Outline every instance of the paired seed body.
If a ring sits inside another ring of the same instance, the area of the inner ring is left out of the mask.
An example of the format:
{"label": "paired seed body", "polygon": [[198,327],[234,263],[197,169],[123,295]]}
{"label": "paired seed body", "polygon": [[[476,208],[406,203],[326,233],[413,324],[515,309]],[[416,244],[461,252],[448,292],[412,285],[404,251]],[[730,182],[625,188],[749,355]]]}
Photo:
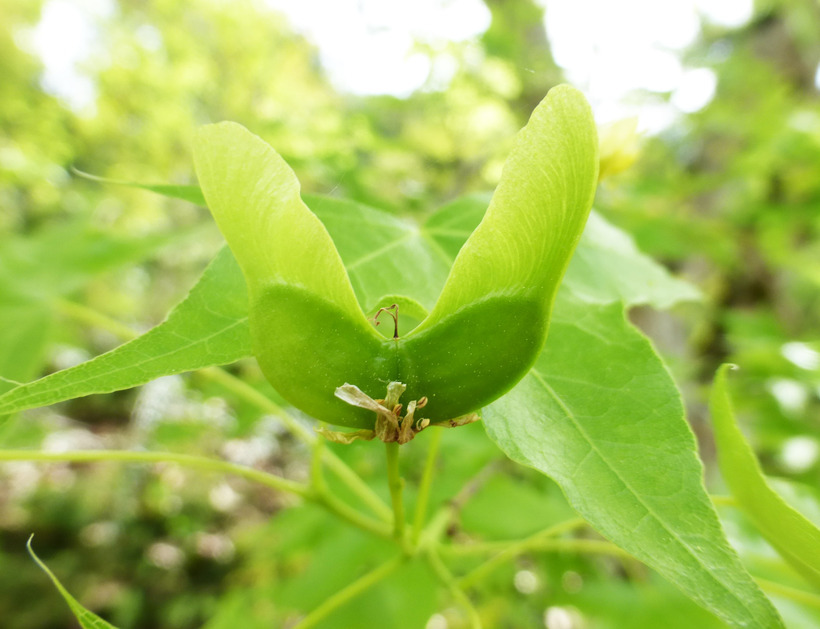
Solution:
{"label": "paired seed body", "polygon": [[481,408],[504,394],[525,375],[544,346],[555,293],[587,219],[597,180],[597,134],[587,103],[576,90],[563,86],[551,91],[519,134],[484,219],[461,249],[434,309],[416,328],[395,340],[378,333],[357,302],[343,264],[326,229],[301,200],[296,176],[272,148],[240,126],[230,122],[207,126],[199,132],[195,152],[197,171],[206,200],[244,273],[250,293],[250,324],[255,354],[266,377],[285,399],[314,418],[338,425],[372,428],[374,413],[345,403],[333,395],[341,384],[352,383],[374,399],[382,397],[388,382],[399,381],[408,385],[403,400],[429,399],[423,415],[433,422],[448,420]]}

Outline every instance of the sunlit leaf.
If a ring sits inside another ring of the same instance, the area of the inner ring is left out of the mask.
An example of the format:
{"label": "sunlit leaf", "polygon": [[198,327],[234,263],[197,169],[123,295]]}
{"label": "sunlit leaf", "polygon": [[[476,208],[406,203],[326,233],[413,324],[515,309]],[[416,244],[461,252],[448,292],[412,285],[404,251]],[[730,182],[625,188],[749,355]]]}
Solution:
{"label": "sunlit leaf", "polygon": [[820,588],[820,529],[788,504],[769,484],[761,469],[752,449],[745,439],[737,424],[727,387],[726,374],[734,366],[726,364],[721,366],[716,374],[710,400],[710,406],[720,469],[726,482],[741,508],[754,522],[762,533],[783,558],[816,587]]}
{"label": "sunlit leaf", "polygon": [[149,184],[145,183],[139,183],[101,177],[75,169],[72,171],[79,176],[89,180],[107,184],[138,188],[159,194],[166,197],[178,199],[190,202],[196,205],[204,206],[206,205],[204,197],[198,185]]}
{"label": "sunlit leaf", "polygon": [[180,238],[180,234],[155,234],[139,237],[115,236],[81,220],[46,228],[31,234],[0,239],[0,280],[3,290],[33,300],[48,301],[58,296],[69,294],[99,274],[144,258],[159,248]]}
{"label": "sunlit leaf", "polygon": [[[426,229],[411,219],[406,219],[353,202],[318,196],[305,196],[305,201],[327,228],[344,263],[358,299],[367,313],[371,314],[384,296],[397,295],[407,296],[417,301],[428,311],[433,307],[446,280],[453,258],[438,250]],[[463,235],[462,244],[472,230]]]}
{"label": "sunlit leaf", "polygon": [[685,420],[679,392],[647,340],[624,319],[621,305],[598,306],[565,298],[556,310],[550,339],[531,373],[507,395],[483,410],[488,435],[515,461],[536,468],[554,479],[563,489],[573,507],[603,535],[659,572],[693,599],[732,626],[770,629],[783,626],[775,610],[750,578],[726,540],[703,485],[703,472],[692,433]]}
{"label": "sunlit leaf", "polygon": [[664,310],[679,302],[700,300],[701,294],[693,285],[674,277],[662,266],[638,250],[630,236],[604,219],[600,214],[592,212],[580,244],[567,272],[564,285],[576,298],[593,303],[608,303],[620,301],[628,305],[650,305]]}
{"label": "sunlit leaf", "polygon": [[105,393],[139,385],[164,375],[184,372],[212,365],[231,363],[251,352],[247,323],[247,298],[243,277],[228,249],[219,254],[184,301],[171,311],[166,321],[138,338],[92,360],[15,388],[0,397],[0,415],[95,393]]}

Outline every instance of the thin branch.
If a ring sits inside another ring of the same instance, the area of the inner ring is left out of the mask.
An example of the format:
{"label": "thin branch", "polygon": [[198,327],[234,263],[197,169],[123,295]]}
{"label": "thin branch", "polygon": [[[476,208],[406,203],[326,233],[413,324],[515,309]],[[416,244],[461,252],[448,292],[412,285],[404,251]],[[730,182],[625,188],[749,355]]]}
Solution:
{"label": "thin branch", "polygon": [[403,499],[403,494],[404,480],[401,478],[399,468],[399,444],[396,442],[385,443],[385,447],[387,462],[387,477],[392,501],[393,513],[393,538],[404,547],[405,543],[405,519]]}
{"label": "thin branch", "polygon": [[431,485],[441,441],[443,429],[434,428],[431,433],[425,465],[420,483],[416,501],[413,530],[413,543],[417,544],[423,528],[427,512],[430,490]]}
{"label": "thin branch", "polygon": [[323,506],[331,512],[355,526],[376,536],[389,540],[393,539],[391,532],[387,525],[382,522],[371,518],[364,515],[327,491],[321,491],[310,496],[314,501]]}
{"label": "thin branch", "polygon": [[390,531],[387,524],[367,517],[332,494],[325,482],[321,463],[324,446],[323,440],[318,440],[313,447],[310,476],[311,477],[312,499],[338,517],[361,529],[386,539],[391,539]]}
{"label": "thin branch", "polygon": [[460,580],[460,584],[464,589],[471,587],[499,566],[523,553],[527,552],[544,540],[584,526],[586,522],[581,518],[574,518],[549,527],[527,538],[514,542],[480,565]]}
{"label": "thin branch", "polygon": [[293,629],[309,629],[316,626],[330,614],[343,605],[351,601],[379,582],[386,578],[400,567],[408,559],[403,555],[399,555],[361,577],[343,589],[328,598],[320,605],[301,620]]}
{"label": "thin branch", "polygon": [[494,471],[496,466],[496,462],[491,462],[462,487],[456,496],[440,507],[420,534],[419,547],[430,547],[436,545],[450,523],[458,517],[460,511],[466,503],[478,490]]}
{"label": "thin branch", "polygon": [[[525,550],[529,552],[572,552],[610,555],[626,559],[633,559],[633,556],[614,544],[603,540],[570,538],[564,539],[545,538],[534,542]],[[463,557],[492,554],[496,554],[507,549],[516,542],[504,541],[506,542],[488,542],[469,544],[440,545],[438,548],[439,552],[447,556],[456,557]]]}
{"label": "thin branch", "polygon": [[446,566],[437,553],[434,548],[429,548],[425,554],[427,560],[429,565],[440,581],[448,590],[455,601],[463,607],[467,614],[470,628],[473,629],[481,629],[482,625],[480,617],[465,591],[460,586],[454,576]]}
{"label": "thin branch", "polygon": [[52,452],[21,450],[0,450],[0,461],[19,461],[78,462],[95,462],[112,461],[134,463],[173,463],[183,466],[212,472],[232,474],[254,481],[280,491],[294,494],[309,499],[312,493],[307,486],[271,474],[263,471],[217,459],[177,453],[111,450],[100,450]]}
{"label": "thin branch", "polygon": [[125,341],[132,340],[140,334],[126,325],[100,312],[86,306],[60,298],[54,300],[53,304],[62,314],[82,323],[105,330],[117,337]]}
{"label": "thin branch", "polygon": [[789,599],[813,608],[820,609],[820,597],[815,593],[774,582],[760,578],[755,578],[755,580],[762,589],[774,595]]}

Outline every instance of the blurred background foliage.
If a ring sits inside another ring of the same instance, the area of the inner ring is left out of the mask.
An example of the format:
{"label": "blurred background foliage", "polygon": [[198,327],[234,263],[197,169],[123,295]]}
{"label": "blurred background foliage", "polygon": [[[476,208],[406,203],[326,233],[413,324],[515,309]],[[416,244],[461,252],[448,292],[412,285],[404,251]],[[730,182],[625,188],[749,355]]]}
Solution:
{"label": "blurred background foliage", "polygon": [[[493,189],[513,135],[549,88],[563,79],[544,27],[545,8],[532,0],[484,0],[492,20],[483,35],[445,46],[452,72],[443,81],[433,70],[422,87],[402,96],[346,94],[330,81],[314,45],[293,29],[287,18],[260,2],[118,0],[97,15],[91,52],[79,70],[94,92],[90,103],[78,107],[48,88],[43,60],[32,44],[36,25],[54,1],[0,0],[0,376],[0,390],[84,360],[120,343],[116,330],[77,314],[76,303],[139,331],[153,326],[182,297],[222,242],[205,209],[131,188],[102,185],[74,175],[72,169],[130,181],[192,183],[191,134],[202,123],[229,118],[245,124],[281,151],[309,192],[352,198],[396,213],[418,215],[461,195]],[[768,474],[787,478],[786,492],[816,519],[820,473],[820,301],[820,10],[814,0],[760,0],[748,22],[733,29],[703,22],[699,37],[682,53],[685,65],[712,70],[718,82],[710,102],[644,137],[639,160],[629,171],[604,181],[595,207],[634,236],[641,247],[701,288],[704,302],[663,314],[639,308],[631,314],[666,356],[683,390],[701,445],[711,490],[721,493],[704,413],[705,392],[717,366],[727,360],[743,366],[735,386],[737,409]],[[15,463],[0,467],[0,617],[7,628],[34,629],[74,626],[57,595],[23,550],[32,530],[38,552],[82,601],[123,628],[279,627],[311,608],[383,555],[383,547],[313,508],[246,483],[160,465],[151,467]],[[2,446],[60,449],[137,447],[214,454],[300,479],[306,475],[305,451],[274,421],[211,381],[194,374],[160,379],[138,390],[77,400],[17,417],[0,428]],[[489,627],[601,628],[721,626],[641,565],[613,557],[547,553],[520,558],[479,585],[481,612]],[[478,424],[446,434],[434,499],[442,502],[479,474],[456,535],[508,540],[573,514],[552,482],[503,461]],[[392,627],[460,627],[465,620],[439,596],[424,568],[410,566],[331,618],[327,627],[372,627],[390,618]],[[732,509],[723,509],[730,535],[755,573],[789,582],[771,551]],[[383,494],[381,457],[360,446],[338,451]],[[820,627],[819,618],[778,599],[790,627]],[[233,372],[270,395],[254,363],[234,365]],[[403,465],[411,482],[419,473],[424,449],[409,447]],[[635,102],[668,102],[672,92],[637,93]],[[415,52],[438,59],[443,51],[420,41]]]}

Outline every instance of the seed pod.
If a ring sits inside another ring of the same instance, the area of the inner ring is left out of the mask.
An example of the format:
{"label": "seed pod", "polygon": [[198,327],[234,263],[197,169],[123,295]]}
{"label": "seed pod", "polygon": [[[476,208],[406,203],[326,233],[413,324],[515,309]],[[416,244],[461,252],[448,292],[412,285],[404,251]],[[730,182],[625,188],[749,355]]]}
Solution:
{"label": "seed pod", "polygon": [[436,423],[474,411],[504,394],[530,369],[544,344],[556,291],[585,224],[594,194],[598,166],[596,129],[588,106],[580,92],[563,85],[550,91],[516,139],[485,217],[458,254],[438,301],[426,319],[406,335],[396,339],[382,337],[362,311],[341,260],[325,227],[301,200],[296,175],[271,147],[236,123],[221,123],[200,129],[195,144],[196,169],[207,203],[245,275],[250,294],[250,324],[255,354],[266,377],[286,400],[310,415],[333,424],[372,428],[375,415],[337,399],[333,391],[344,383],[351,383],[375,399],[382,397],[388,381],[406,383],[405,401],[428,398],[424,416]]}

